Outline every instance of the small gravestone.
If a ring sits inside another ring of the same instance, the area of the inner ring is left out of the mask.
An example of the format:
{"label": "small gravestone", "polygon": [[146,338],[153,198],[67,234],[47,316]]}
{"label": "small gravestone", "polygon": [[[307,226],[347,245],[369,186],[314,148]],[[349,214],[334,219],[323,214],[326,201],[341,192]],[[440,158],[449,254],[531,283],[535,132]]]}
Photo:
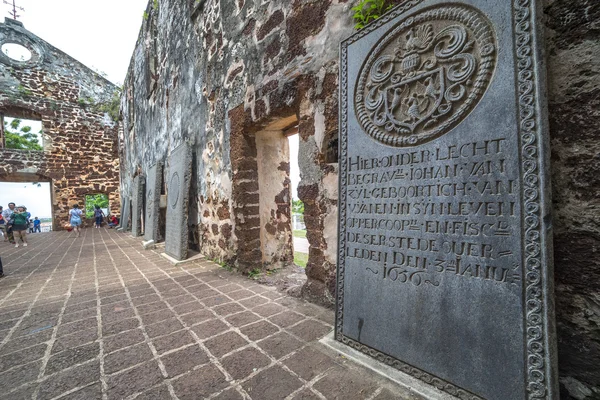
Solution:
{"label": "small gravestone", "polygon": [[133,189],[132,214],[131,227],[132,225],[132,236],[136,237],[142,235],[142,228],[141,224],[142,220],[142,214],[144,202],[145,186],[145,177],[139,175],[134,178]]}
{"label": "small gravestone", "polygon": [[128,231],[130,226],[129,222],[130,212],[130,200],[128,196],[124,196],[122,199],[122,211],[119,230],[126,231]]}
{"label": "small gravestone", "polygon": [[169,160],[169,166],[167,182],[167,202],[165,250],[166,254],[177,260],[182,260],[186,258],[188,253],[188,213],[189,193],[191,181],[192,169],[192,153],[190,147],[186,142],[175,149],[171,154]]}
{"label": "small gravestone", "polygon": [[340,74],[340,220],[335,339],[461,399],[558,399],[552,285],[550,209],[544,75],[536,16],[542,13],[536,1],[413,1],[409,0],[341,44]]}
{"label": "small gravestone", "polygon": [[159,211],[162,182],[162,163],[159,162],[151,167],[150,168],[147,175],[146,190],[145,197],[146,195],[145,222],[144,239],[147,241],[158,241],[159,235]]}

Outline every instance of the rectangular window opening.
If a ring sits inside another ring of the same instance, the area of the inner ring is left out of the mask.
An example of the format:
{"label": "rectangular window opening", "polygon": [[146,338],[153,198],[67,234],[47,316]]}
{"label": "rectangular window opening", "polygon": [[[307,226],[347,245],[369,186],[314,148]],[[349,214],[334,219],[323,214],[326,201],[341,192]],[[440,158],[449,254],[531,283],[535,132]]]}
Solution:
{"label": "rectangular window opening", "polygon": [[3,136],[4,148],[8,149],[42,151],[44,150],[44,143],[43,128],[41,119],[31,119],[21,118],[5,115],[3,118]]}

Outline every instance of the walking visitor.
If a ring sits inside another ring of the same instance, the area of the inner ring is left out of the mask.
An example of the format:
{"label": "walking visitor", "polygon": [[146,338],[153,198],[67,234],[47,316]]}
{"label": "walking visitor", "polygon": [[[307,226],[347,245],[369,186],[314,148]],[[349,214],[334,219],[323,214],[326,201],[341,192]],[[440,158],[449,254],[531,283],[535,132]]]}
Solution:
{"label": "walking visitor", "polygon": [[79,237],[80,235],[81,230],[82,218],[83,213],[81,209],[79,209],[79,205],[77,203],[73,205],[73,208],[69,211],[70,221],[69,221],[71,226],[76,233],[76,237]]}
{"label": "walking visitor", "polygon": [[4,207],[0,206],[0,233],[4,239],[4,241],[6,241],[8,240],[6,234],[6,225],[4,219],[3,215],[2,217],[3,208]]}
{"label": "walking visitor", "polygon": [[[28,214],[25,210],[27,209],[23,206],[19,206],[16,211],[12,215],[12,220],[13,226],[12,228],[13,232],[17,234],[20,240],[23,244],[23,246],[28,246],[27,242],[26,237],[28,225]],[[15,247],[19,248],[19,243],[15,243]]]}
{"label": "walking visitor", "polygon": [[15,203],[12,202],[8,204],[8,208],[2,211],[2,215],[5,222],[5,228],[6,232],[5,241],[9,241],[12,244],[16,244],[14,237],[11,218],[14,212],[15,207]]}
{"label": "walking visitor", "polygon": [[96,205],[95,206],[94,214],[95,218],[95,228],[100,228],[103,221],[103,219],[105,216],[105,215],[101,209],[100,206]]}

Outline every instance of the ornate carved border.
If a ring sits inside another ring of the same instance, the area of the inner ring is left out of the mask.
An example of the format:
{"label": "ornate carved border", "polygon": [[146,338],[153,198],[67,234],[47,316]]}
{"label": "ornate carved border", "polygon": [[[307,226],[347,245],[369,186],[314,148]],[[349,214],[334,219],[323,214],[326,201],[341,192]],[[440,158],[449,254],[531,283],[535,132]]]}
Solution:
{"label": "ornate carved border", "polygon": [[[521,149],[521,160],[523,188],[522,195],[524,213],[523,218],[525,232],[524,239],[524,266],[526,271],[524,302],[524,315],[526,347],[526,384],[529,399],[556,399],[549,339],[544,333],[544,328],[552,325],[548,318],[552,301],[544,284],[548,277],[543,267],[547,261],[542,235],[542,218],[545,210],[539,195],[546,189],[541,164],[544,157],[540,116],[536,111],[539,89],[536,84],[536,72],[534,66],[535,51],[532,45],[535,26],[535,5],[533,0],[513,0],[514,43],[517,61],[516,72],[518,85],[519,134]],[[351,44],[422,2],[422,0],[408,0],[340,44],[340,99],[339,103],[340,149],[339,210],[338,232],[339,237],[336,304],[335,339],[408,374],[429,383],[446,392],[462,399],[476,400],[481,398],[447,382],[351,339],[343,334],[344,277],[345,269],[344,249],[346,244],[346,204],[348,132],[348,81],[347,77],[348,63],[347,47]]]}

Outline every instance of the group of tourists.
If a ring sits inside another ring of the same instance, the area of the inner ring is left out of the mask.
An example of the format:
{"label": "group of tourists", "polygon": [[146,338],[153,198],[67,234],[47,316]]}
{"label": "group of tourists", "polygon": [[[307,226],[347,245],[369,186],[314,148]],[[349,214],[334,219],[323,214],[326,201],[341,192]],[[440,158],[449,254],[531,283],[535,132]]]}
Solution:
{"label": "group of tourists", "polygon": [[[9,242],[17,247],[28,245],[26,235],[29,230],[29,233],[41,232],[41,221],[36,217],[31,220],[31,215],[23,205],[16,207],[15,203],[11,202],[5,210],[2,205],[0,208],[0,233],[3,237],[5,242]],[[18,243],[14,236],[17,236],[19,243]]]}
{"label": "group of tourists", "polygon": [[[79,204],[74,204],[72,208],[69,212],[69,224],[71,229],[76,232],[76,237],[80,237],[82,222],[83,211],[79,208]],[[99,229],[102,225],[106,216],[101,208],[97,205],[94,205],[94,210],[95,228]],[[118,219],[113,215],[108,218],[108,225],[110,229],[118,224]]]}

